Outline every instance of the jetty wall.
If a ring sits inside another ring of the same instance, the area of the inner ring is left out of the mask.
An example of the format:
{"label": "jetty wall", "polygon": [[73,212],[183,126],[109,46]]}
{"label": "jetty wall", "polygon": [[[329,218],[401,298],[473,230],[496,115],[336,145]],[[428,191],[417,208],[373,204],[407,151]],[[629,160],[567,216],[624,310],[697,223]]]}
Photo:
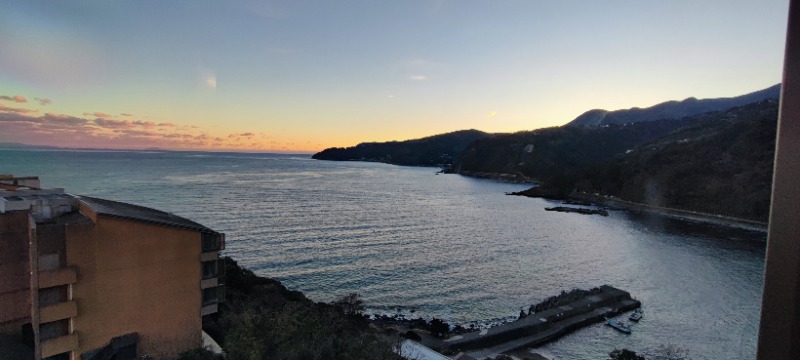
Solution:
{"label": "jetty wall", "polygon": [[497,345],[525,338],[524,346],[534,346],[556,339],[568,333],[597,322],[603,321],[605,316],[611,316],[640,307],[640,302],[632,298],[628,292],[605,285],[600,288],[599,293],[591,294],[567,304],[529,315],[519,320],[491,328],[455,336],[443,341],[442,346],[453,351],[459,351],[491,347]]}

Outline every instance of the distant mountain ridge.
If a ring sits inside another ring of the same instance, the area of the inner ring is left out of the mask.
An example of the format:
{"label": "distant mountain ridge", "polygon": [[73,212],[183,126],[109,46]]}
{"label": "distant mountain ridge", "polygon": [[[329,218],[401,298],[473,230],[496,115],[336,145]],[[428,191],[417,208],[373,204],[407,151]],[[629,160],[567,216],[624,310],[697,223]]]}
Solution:
{"label": "distant mountain ridge", "polygon": [[449,166],[455,158],[461,155],[468,145],[477,140],[489,136],[489,134],[476,130],[464,130],[418,139],[401,141],[362,143],[352,147],[342,148],[329,148],[315,154],[311,158],[322,160],[382,162],[397,165],[424,166]]}
{"label": "distant mountain ridge", "polygon": [[691,97],[681,101],[669,101],[645,108],[634,107],[629,109],[612,111],[597,109],[587,111],[565,125],[572,127],[595,127],[614,124],[623,124],[666,119],[679,119],[683,117],[697,115],[714,111],[723,111],[735,107],[741,106],[760,101],[770,99],[779,100],[781,85],[777,84],[768,88],[740,96],[726,98],[698,99]]}

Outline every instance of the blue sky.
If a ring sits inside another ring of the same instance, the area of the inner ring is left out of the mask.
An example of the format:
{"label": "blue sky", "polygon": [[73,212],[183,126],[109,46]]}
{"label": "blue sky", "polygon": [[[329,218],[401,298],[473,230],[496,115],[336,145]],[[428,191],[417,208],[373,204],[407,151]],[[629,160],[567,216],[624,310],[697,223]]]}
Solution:
{"label": "blue sky", "polygon": [[[29,102],[0,101],[6,131],[0,140],[82,145],[280,151],[316,151],[331,146],[345,146],[364,141],[400,140],[471,128],[492,132],[507,132],[562,125],[590,108],[614,109],[649,106],[666,100],[733,96],[765,88],[780,81],[788,4],[786,0],[746,1],[246,1],[0,1],[0,96],[24,96]],[[63,125],[69,117],[74,129]],[[34,98],[50,100],[45,105]]]}

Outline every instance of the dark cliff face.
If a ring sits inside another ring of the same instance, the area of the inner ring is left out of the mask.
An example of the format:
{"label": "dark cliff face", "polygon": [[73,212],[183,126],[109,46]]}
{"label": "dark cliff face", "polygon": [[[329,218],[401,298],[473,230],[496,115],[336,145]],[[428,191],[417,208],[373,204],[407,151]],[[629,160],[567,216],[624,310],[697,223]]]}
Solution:
{"label": "dark cliff face", "polygon": [[589,110],[566,125],[573,127],[596,127],[614,124],[624,124],[665,119],[675,119],[715,111],[721,111],[768,99],[778,100],[781,86],[777,84],[769,88],[736,97],[728,98],[704,99],[689,98],[682,101],[669,101],[646,108],[635,108],[614,111],[598,110]]}
{"label": "dark cliff face", "polygon": [[371,143],[361,143],[354,147],[340,148],[329,148],[313,155],[312,159],[327,160],[354,161],[373,161],[401,165],[424,166],[448,166],[452,164],[453,158],[461,154],[468,145],[474,141],[489,136],[485,132],[474,130],[465,130],[445,134],[437,135],[420,139],[397,142]]}

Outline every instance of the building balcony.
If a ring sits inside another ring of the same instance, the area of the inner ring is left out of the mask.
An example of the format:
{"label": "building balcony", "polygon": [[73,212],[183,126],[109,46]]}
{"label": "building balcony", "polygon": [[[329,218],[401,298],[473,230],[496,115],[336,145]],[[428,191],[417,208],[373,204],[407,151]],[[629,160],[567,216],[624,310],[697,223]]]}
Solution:
{"label": "building balcony", "polygon": [[204,316],[216,313],[218,312],[218,306],[217,302],[212,304],[202,306],[201,311],[201,316]]}
{"label": "building balcony", "polygon": [[203,316],[214,313],[218,312],[218,304],[225,301],[225,289],[224,285],[218,285],[211,287],[205,288],[201,290],[202,294],[202,300],[201,315]]}
{"label": "building balcony", "polygon": [[218,285],[218,286],[202,289],[202,305],[204,306],[212,304],[220,303],[225,301],[225,285]]}
{"label": "building balcony", "polygon": [[205,279],[201,280],[201,289],[204,289],[218,286],[220,283],[219,278],[215,277],[213,278]]}
{"label": "building balcony", "polygon": [[40,323],[46,323],[76,317],[78,314],[78,309],[75,301],[67,301],[47,306],[40,308]]}
{"label": "building balcony", "polygon": [[51,339],[42,341],[40,345],[41,351],[42,358],[77,350],[79,345],[78,333],[73,333]]}
{"label": "building balcony", "polygon": [[57,286],[72,284],[77,283],[77,273],[74,267],[63,267],[58,269],[43,271],[39,271],[38,282],[39,288],[47,288]]}
{"label": "building balcony", "polygon": [[225,234],[221,233],[201,233],[201,246],[202,252],[213,252],[217,251],[224,250],[225,246]]}
{"label": "building balcony", "polygon": [[200,261],[202,262],[219,260],[219,252],[217,251],[210,251],[206,252],[202,252],[200,257]]}
{"label": "building balcony", "polygon": [[201,262],[201,277],[203,280],[208,279],[220,277],[224,276],[225,270],[223,261],[217,260],[212,260],[210,261],[205,261]]}

